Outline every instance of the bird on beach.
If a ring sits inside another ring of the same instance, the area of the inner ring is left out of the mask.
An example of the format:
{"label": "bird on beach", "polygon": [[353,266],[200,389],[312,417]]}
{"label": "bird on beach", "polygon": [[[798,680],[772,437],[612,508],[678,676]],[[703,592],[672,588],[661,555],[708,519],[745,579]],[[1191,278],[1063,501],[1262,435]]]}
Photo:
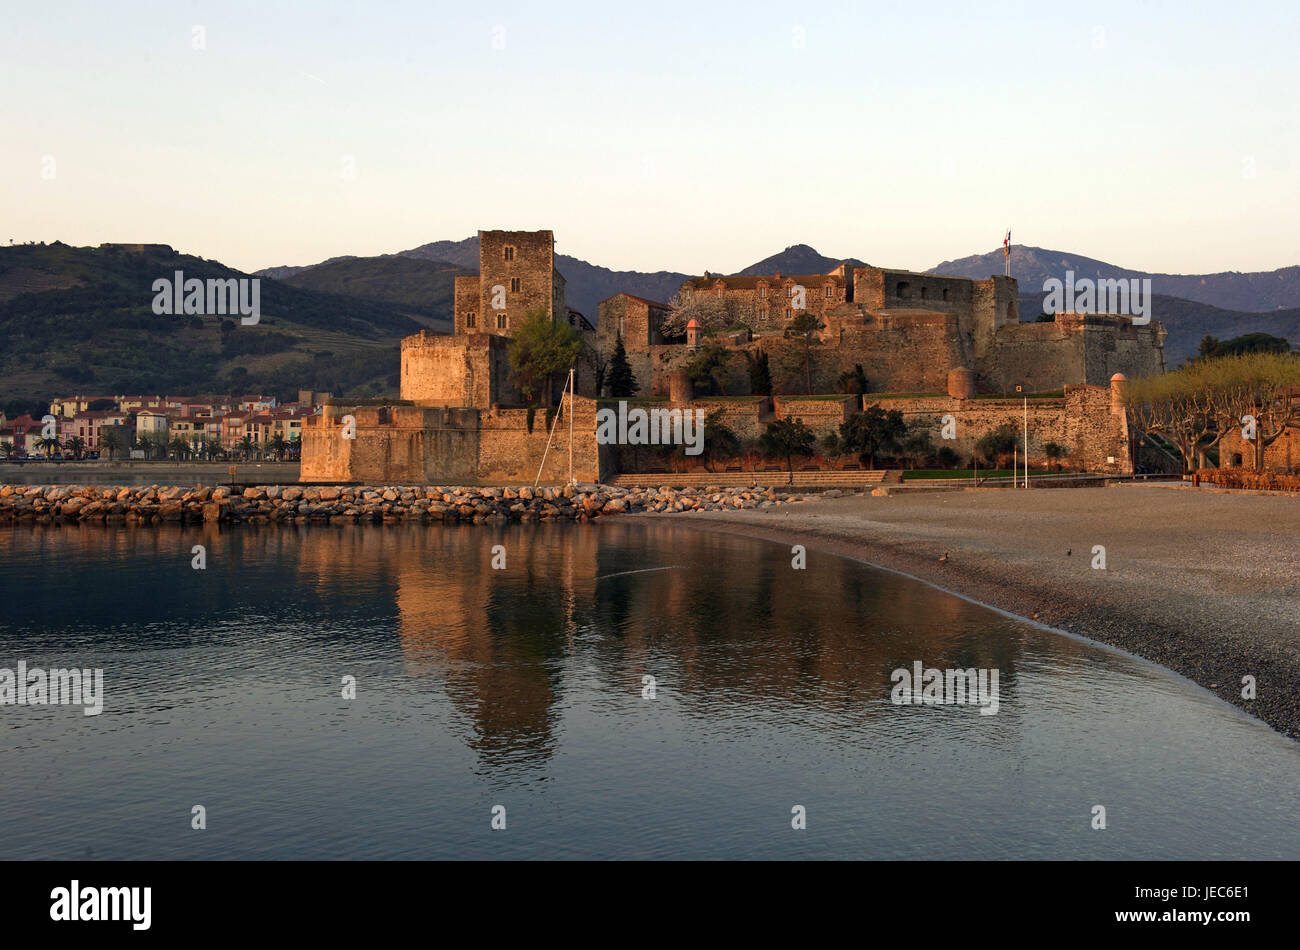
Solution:
{"label": "bird on beach", "polygon": [[940,563],[944,563],[948,562],[949,558],[948,552],[946,552],[938,559]]}

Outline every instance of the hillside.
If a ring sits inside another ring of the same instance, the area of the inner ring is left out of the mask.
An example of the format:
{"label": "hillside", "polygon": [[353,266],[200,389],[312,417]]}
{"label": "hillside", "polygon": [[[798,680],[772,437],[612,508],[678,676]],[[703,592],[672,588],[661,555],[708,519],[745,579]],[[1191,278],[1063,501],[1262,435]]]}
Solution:
{"label": "hillside", "polygon": [[152,281],[181,270],[186,278],[236,278],[248,276],[213,261],[181,254],[161,244],[138,251],[119,245],[79,248],[57,244],[0,247],[0,386],[0,404],[46,402],[56,394],[149,392],[260,391],[291,399],[299,387],[365,395],[397,388],[398,340],[433,323],[426,316],[397,304],[296,287],[266,278],[261,282],[261,322],[246,327],[233,317],[154,315]]}
{"label": "hillside", "polygon": [[[1276,271],[1248,273],[1227,272],[1201,275],[1176,275],[1144,272],[1121,267],[1071,253],[1013,244],[1011,251],[1011,271],[1024,293],[1040,290],[1048,278],[1064,279],[1066,270],[1072,270],[1077,278],[1151,278],[1153,293],[1198,302],[1231,311],[1264,312],[1300,306],[1300,266],[1287,267]],[[941,263],[927,272],[981,279],[1004,272],[1003,250],[999,248],[988,253]]]}
{"label": "hillside", "polygon": [[365,298],[400,305],[405,311],[418,314],[437,321],[444,332],[450,332],[454,295],[454,278],[476,271],[445,262],[401,256],[386,256],[374,258],[344,258],[301,270],[282,279],[285,284],[308,290]]}

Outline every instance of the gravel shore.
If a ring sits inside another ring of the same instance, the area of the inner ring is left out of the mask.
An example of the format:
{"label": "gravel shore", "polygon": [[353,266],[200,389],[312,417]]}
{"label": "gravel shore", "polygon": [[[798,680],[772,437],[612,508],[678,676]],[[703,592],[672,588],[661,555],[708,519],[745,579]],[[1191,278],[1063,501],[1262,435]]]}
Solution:
{"label": "gravel shore", "polygon": [[[1150,485],[1128,485],[1108,488],[993,490],[819,498],[795,507],[691,514],[680,523],[786,542],[854,558],[907,573],[989,605],[1130,651],[1182,674],[1291,737],[1300,740],[1300,498],[1212,492]],[[1256,677],[1256,698],[1242,698],[1244,676]],[[1093,568],[1095,545],[1105,548],[1105,569]]]}

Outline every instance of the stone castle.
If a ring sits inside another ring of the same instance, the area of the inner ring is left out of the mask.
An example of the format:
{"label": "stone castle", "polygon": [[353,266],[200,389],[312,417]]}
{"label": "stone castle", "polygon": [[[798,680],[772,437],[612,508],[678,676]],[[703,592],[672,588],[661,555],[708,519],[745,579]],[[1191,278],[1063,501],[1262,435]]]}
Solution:
{"label": "stone castle", "polygon": [[[1019,402],[988,399],[992,394],[1051,393],[1033,406],[1039,445],[1072,441],[1076,460],[1099,470],[1131,471],[1127,426],[1111,379],[1163,373],[1163,327],[1136,325],[1125,315],[1057,314],[1051,322],[1020,323],[1016,279],[1002,275],[976,280],[870,267],[840,267],[827,274],[690,278],[680,287],[676,308],[712,300],[727,310],[727,328],[703,339],[697,329],[672,326],[675,306],[621,293],[599,302],[596,327],[565,303],[565,281],[555,265],[554,239],[551,231],[480,231],[480,272],[455,279],[454,330],[450,336],[425,331],[401,341],[400,401],[349,407],[331,404],[303,430],[303,480],[418,483],[531,480],[546,457],[543,479],[562,480],[569,470],[568,420],[556,427],[549,451],[543,413],[530,414],[510,377],[507,351],[512,329],[532,310],[569,323],[582,337],[586,351],[606,360],[621,337],[642,396],[682,404],[696,397],[682,386],[683,371],[705,343],[720,344],[735,364],[727,395],[750,397],[744,355],[762,349],[778,361],[795,343],[784,334],[796,314],[810,312],[820,321],[813,393],[833,393],[838,375],[861,365],[872,394],[814,401],[793,394],[742,399],[726,407],[728,425],[749,436],[773,419],[798,414],[822,436],[882,393],[911,420],[949,413],[973,423],[958,449],[970,452],[977,432],[1011,419]],[[575,475],[594,482],[615,473],[617,453],[604,452],[595,443],[596,375],[589,359],[576,368],[577,392],[559,411],[573,416]]]}
{"label": "stone castle", "polygon": [[[950,379],[959,384],[957,394],[1057,391],[1068,385],[1107,385],[1116,372],[1132,378],[1164,372],[1163,329],[1159,324],[1136,325],[1125,315],[1061,313],[1050,323],[1020,323],[1017,280],[1003,275],[977,280],[868,267],[841,267],[827,274],[692,278],[683,284],[677,302],[687,304],[711,297],[725,305],[736,331],[722,335],[728,346],[740,350],[778,352],[787,345],[781,337],[801,304],[824,325],[818,337],[825,350],[813,391],[832,393],[837,376],[861,364],[872,391],[887,393],[948,392]],[[611,350],[619,334],[645,395],[667,396],[669,375],[694,357],[692,340],[666,336],[662,328],[673,307],[623,294],[599,303],[598,332],[603,346]],[[738,372],[728,393],[747,393],[747,380]]]}

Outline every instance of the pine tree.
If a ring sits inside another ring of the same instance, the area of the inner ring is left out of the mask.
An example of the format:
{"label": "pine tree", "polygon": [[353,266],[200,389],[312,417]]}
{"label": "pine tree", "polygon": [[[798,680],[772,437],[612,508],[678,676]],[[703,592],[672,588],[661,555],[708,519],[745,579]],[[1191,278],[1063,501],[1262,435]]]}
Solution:
{"label": "pine tree", "polygon": [[608,376],[609,389],[611,396],[618,398],[626,398],[634,395],[639,387],[628,361],[621,334],[616,337],[616,346],[609,365]]}

